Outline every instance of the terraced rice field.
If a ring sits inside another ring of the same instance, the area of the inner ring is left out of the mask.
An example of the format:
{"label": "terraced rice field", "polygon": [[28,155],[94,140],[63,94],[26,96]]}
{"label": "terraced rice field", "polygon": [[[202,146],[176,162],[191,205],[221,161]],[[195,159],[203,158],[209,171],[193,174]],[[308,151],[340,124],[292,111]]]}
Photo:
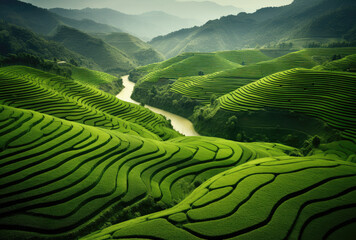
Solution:
{"label": "terraced rice field", "polygon": [[[330,61],[331,57],[336,54],[339,54],[343,56],[351,55],[356,53],[356,48],[337,48],[335,49],[306,49],[288,54],[271,60],[262,61],[252,64],[231,69],[223,70],[202,76],[191,76],[185,77],[181,76],[172,86],[171,91],[179,93],[194,99],[197,99],[205,103],[208,103],[211,95],[221,96],[259,79],[278,72],[288,70],[294,68],[305,68],[310,69],[317,66],[326,61]],[[345,65],[344,61],[350,62],[351,59],[346,59],[339,64]]]}
{"label": "terraced rice field", "polygon": [[206,181],[181,203],[170,209],[128,221],[111,227],[87,236],[84,240],[105,239],[230,239],[307,239],[338,239],[350,240],[354,238],[356,207],[355,203],[356,191],[355,183],[356,177],[356,165],[339,160],[324,158],[315,158],[273,157],[253,161],[226,171]]}
{"label": "terraced rice field", "polygon": [[356,140],[356,107],[355,103],[356,99],[356,75],[351,73],[332,72],[301,69],[294,69],[274,74],[240,88],[235,91],[225,95],[218,99],[222,109],[230,111],[248,111],[261,110],[271,108],[285,109],[302,113],[321,119],[331,126],[342,131],[344,137],[352,140]]}
{"label": "terraced rice field", "polygon": [[[321,145],[306,157],[292,157],[287,154],[300,155],[300,150],[285,145],[270,143],[241,143],[217,138],[201,137],[184,137],[173,130],[164,118],[140,106],[127,103],[86,84],[22,66],[0,68],[0,239],[75,239],[87,235],[84,239],[293,239],[353,239],[356,225],[356,186],[356,143],[347,140]],[[346,138],[355,140],[355,74],[347,73],[295,69],[272,75],[238,89],[218,99],[221,104],[215,106],[231,111],[247,111],[274,108],[293,110],[322,119],[332,126],[341,130]]]}
{"label": "terraced rice field", "polygon": [[77,123],[36,112],[0,105],[0,148],[0,228],[1,234],[0,239],[54,238],[74,238],[81,234],[92,231],[114,213],[139,202],[149,195],[158,201],[171,205],[182,200],[198,185],[216,174],[254,159],[271,156],[285,156],[285,151],[291,151],[295,149],[283,145],[260,143],[238,143],[221,139],[198,137],[183,137],[164,142]]}
{"label": "terraced rice field", "polygon": [[243,50],[239,51],[229,51],[210,53],[185,53],[161,63],[152,64],[138,68],[134,71],[142,76],[138,83],[145,82],[156,82],[160,79],[167,79],[176,80],[181,77],[192,76],[198,76],[199,72],[203,72],[203,74],[209,74],[220,71],[241,67],[241,64],[247,65],[271,59],[259,51],[257,50]]}
{"label": "terraced rice field", "polygon": [[90,70],[86,68],[71,66],[72,76],[72,78],[84,85],[90,85],[88,86],[99,88],[101,85],[110,83],[118,80],[118,77],[102,72],[98,71]]}
{"label": "terraced rice field", "polygon": [[89,86],[86,86],[76,81],[30,68],[21,66],[13,66],[0,69],[0,103],[20,108],[33,110],[67,120],[117,131],[155,139],[162,139],[164,140],[179,136],[180,135],[170,128],[168,121],[161,116],[150,111],[142,107],[122,101],[109,94],[103,92]]}

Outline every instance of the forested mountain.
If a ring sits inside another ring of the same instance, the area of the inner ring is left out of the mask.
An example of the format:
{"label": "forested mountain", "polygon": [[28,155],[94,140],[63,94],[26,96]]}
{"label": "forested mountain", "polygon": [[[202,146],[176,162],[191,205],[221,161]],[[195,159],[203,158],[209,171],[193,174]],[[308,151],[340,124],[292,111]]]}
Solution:
{"label": "forested mountain", "polygon": [[159,11],[149,12],[137,15],[131,15],[107,8],[103,9],[97,9],[87,8],[79,10],[73,9],[53,8],[55,9],[50,9],[50,11],[64,17],[82,21],[86,19],[89,19],[99,23],[111,25],[124,31],[135,35],[141,38],[150,40],[154,37],[176,31],[180,29],[202,24],[204,22],[198,20],[181,18]]}
{"label": "forested mountain", "polygon": [[69,50],[62,45],[53,41],[49,41],[26,29],[21,27],[3,22],[0,22],[0,55],[5,56],[9,54],[20,54],[24,53],[34,55],[44,59],[56,59],[60,61],[74,62],[79,65],[91,68],[98,69],[99,67],[93,60],[85,58],[79,54]]}
{"label": "forested mountain", "polygon": [[117,72],[119,73],[126,72],[138,65],[127,55],[122,51],[108,44],[102,40],[89,35],[76,29],[65,26],[60,26],[57,30],[55,34],[50,38],[53,40],[62,43],[65,47],[82,55],[93,60],[97,64],[106,72]]}
{"label": "forested mountain", "polygon": [[343,39],[350,40],[355,38],[356,18],[356,2],[352,0],[315,0],[311,1],[303,0],[296,0],[291,4],[283,7],[265,8],[259,10],[252,14],[241,13],[235,16],[231,16],[223,17],[218,20],[210,21],[202,26],[178,31],[164,36],[158,37],[152,40],[151,44],[167,57],[171,57],[183,52],[191,52],[193,51],[206,52],[222,50],[229,50],[253,47],[260,45],[271,44],[275,44],[281,41],[288,41],[301,38],[324,38]]}
{"label": "forested mountain", "polygon": [[45,9],[39,8],[27,3],[22,2],[15,0],[0,0],[0,19],[29,29],[39,34],[46,35],[50,34],[60,25],[65,25],[73,27],[85,32],[91,33],[94,32],[107,33],[116,32],[120,32],[121,30],[111,26],[104,24],[97,23],[91,20],[75,20],[68,18],[63,17],[56,14],[52,13]]}

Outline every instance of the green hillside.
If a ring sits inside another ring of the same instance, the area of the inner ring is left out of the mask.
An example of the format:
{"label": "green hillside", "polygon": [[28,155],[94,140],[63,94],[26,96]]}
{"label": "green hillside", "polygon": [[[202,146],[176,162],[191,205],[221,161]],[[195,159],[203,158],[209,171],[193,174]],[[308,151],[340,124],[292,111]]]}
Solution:
{"label": "green hillside", "polygon": [[218,19],[209,21],[203,26],[180,30],[167,35],[154,38],[150,43],[154,47],[168,58],[173,57],[184,52],[208,52],[248,48],[259,46],[277,45],[280,43],[287,43],[292,42],[296,39],[308,38],[307,43],[314,38],[316,42],[337,39],[350,41],[354,41],[355,37],[355,27],[356,20],[355,15],[356,3],[352,0],[295,0],[289,5],[278,7],[269,7],[260,9],[253,13],[248,14],[244,12],[234,15],[225,16]]}
{"label": "green hillside", "polygon": [[[137,101],[169,111],[183,116],[188,117],[192,114],[195,107],[201,104],[201,103],[176,91],[171,90],[185,77],[194,79],[206,76],[231,69],[239,68],[250,65],[255,63],[272,59],[265,54],[258,50],[240,50],[238,51],[231,51],[208,53],[185,53],[160,63],[152,64],[136,68],[130,72],[130,81],[138,82],[131,97]],[[217,86],[216,91],[220,90],[222,86]],[[200,93],[204,94],[203,89],[199,89]],[[205,97],[210,98],[207,94]],[[190,86],[184,86],[189,88]]]}
{"label": "green hillside", "polygon": [[352,54],[354,55],[351,55],[341,59],[332,61],[333,62],[328,62],[322,65],[314,67],[313,69],[318,70],[338,71],[342,71],[355,72],[356,70],[356,54]]}
{"label": "green hillside", "polygon": [[132,69],[137,66],[125,53],[114,47],[106,43],[102,40],[89,35],[72,28],[62,26],[57,29],[57,31],[54,36],[51,37],[52,40],[62,43],[65,47],[82,55],[93,60],[97,64],[106,72],[112,72],[121,73],[126,72]]}
{"label": "green hillside", "polygon": [[0,186],[0,217],[1,239],[54,238],[76,238],[81,234],[91,232],[104,224],[115,213],[118,220],[132,216],[127,211],[138,203],[137,211],[144,213],[153,212],[156,200],[167,206],[180,201],[196,187],[207,179],[218,173],[256,158],[272,156],[285,156],[284,151],[290,151],[295,149],[283,145],[251,143],[237,143],[226,140],[202,137],[178,138],[171,141],[163,142],[81,124],[32,111],[0,105],[1,120],[0,140],[1,152],[0,175],[2,179]]}
{"label": "green hillside", "polygon": [[[263,61],[253,64],[249,64],[245,66],[214,73],[204,76],[180,78],[171,86],[171,91],[179,93],[191,98],[203,101],[204,103],[208,103],[212,95],[221,96],[238,88],[274,73],[287,70],[294,68],[312,68],[326,62],[330,62],[334,55],[339,55],[342,57],[356,53],[356,48],[317,48],[313,49],[305,49],[295,52],[267,61]],[[344,61],[352,62],[352,59]]]}
{"label": "green hillside", "polygon": [[[321,71],[302,69],[293,69],[274,74],[242,87],[219,98],[216,104],[196,113],[196,127],[206,134],[213,134],[217,136],[227,136],[233,139],[241,139],[248,138],[253,141],[274,141],[279,141],[300,147],[304,140],[314,135],[319,135],[323,141],[329,142],[344,138],[356,141],[356,108],[354,104],[356,93],[356,75],[352,73]],[[218,126],[225,123],[227,127],[223,130],[213,126]]]}
{"label": "green hillside", "polygon": [[81,84],[80,82],[30,68],[21,66],[13,66],[0,69],[0,97],[0,103],[11,106],[26,109],[33,110],[67,120],[107,129],[155,139],[168,139],[180,135],[171,129],[168,121],[161,116],[137,105],[124,102],[118,99],[114,96],[103,92],[89,86]]}
{"label": "green hillside", "polygon": [[100,67],[93,61],[83,56],[70,50],[59,44],[53,41],[49,41],[30,31],[24,28],[4,22],[0,21],[0,55],[5,56],[9,54],[16,54],[25,53],[33,55],[40,57],[44,59],[57,59],[60,61],[65,61],[69,62],[73,59],[78,65],[89,67],[95,69]]}
{"label": "green hillside", "polygon": [[72,65],[70,66],[71,72],[71,76],[75,81],[79,81],[81,84],[86,85],[97,88],[111,94],[116,95],[121,91],[123,87],[122,84],[122,79],[119,77],[114,76],[103,72],[91,70],[86,68],[81,67],[77,67]]}
{"label": "green hillside", "polygon": [[164,60],[163,55],[158,52],[154,49],[148,44],[137,38],[129,34],[125,33],[112,33],[112,34],[100,36],[103,40],[113,46],[122,51],[132,59],[139,65],[145,65],[157,62],[160,62]]}
{"label": "green hillside", "polygon": [[310,158],[277,157],[279,158],[266,158],[253,161],[226,171],[213,177],[201,185],[181,203],[170,209],[137,218],[111,227],[82,238],[86,240],[103,239],[201,239],[299,239],[303,240],[314,239],[328,239],[332,240],[345,239],[351,240],[354,235],[354,217],[356,213],[354,202],[356,195],[355,187],[356,173],[355,164],[324,157]]}
{"label": "green hillside", "polygon": [[176,80],[181,77],[192,76],[198,76],[200,71],[203,74],[208,74],[237,67],[241,67],[241,64],[247,65],[272,59],[258,50],[242,50],[238,51],[230,51],[210,53],[185,53],[160,63],[139,67],[130,72],[130,79],[133,81],[139,81],[140,83],[145,81],[152,82],[156,82],[160,79],[167,79]]}
{"label": "green hillside", "polygon": [[52,33],[58,26],[64,25],[76,28],[82,31],[92,33],[101,33],[122,32],[119,29],[105,24],[98,23],[88,19],[82,20],[76,20],[68,18],[63,17],[53,13],[46,9],[40,8],[24,2],[16,0],[2,0],[0,3],[0,12],[1,20],[24,27],[42,35],[48,35]]}

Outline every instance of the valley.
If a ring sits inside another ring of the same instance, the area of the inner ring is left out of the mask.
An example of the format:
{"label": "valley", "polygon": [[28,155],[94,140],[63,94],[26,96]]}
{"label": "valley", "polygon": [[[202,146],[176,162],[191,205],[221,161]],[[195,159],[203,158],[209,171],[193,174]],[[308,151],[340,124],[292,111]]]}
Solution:
{"label": "valley", "polygon": [[[144,107],[158,114],[160,114],[166,117],[171,123],[173,127],[173,129],[177,131],[186,136],[199,136],[199,135],[195,130],[193,124],[187,119],[175,114],[165,111],[161,109],[157,108],[147,105],[144,106]],[[130,102],[136,104],[140,104],[131,98],[131,96],[134,90],[135,83],[134,83],[128,80],[129,76],[128,75],[122,77],[123,81],[123,84],[124,88],[116,97],[123,101]]]}
{"label": "valley", "polygon": [[[356,29],[355,0],[299,0],[267,2],[172,0],[94,1],[70,0],[2,0],[0,4],[0,240],[111,240],[115,239],[174,240],[228,239],[243,240],[354,240],[356,232]],[[257,10],[249,13],[243,12],[244,8]]]}

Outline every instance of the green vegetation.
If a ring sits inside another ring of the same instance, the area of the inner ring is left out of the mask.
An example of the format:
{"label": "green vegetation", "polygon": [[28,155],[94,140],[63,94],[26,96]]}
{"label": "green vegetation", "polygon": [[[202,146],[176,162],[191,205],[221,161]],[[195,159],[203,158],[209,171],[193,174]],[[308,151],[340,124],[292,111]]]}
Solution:
{"label": "green vegetation", "polygon": [[[137,68],[130,72],[130,79],[138,82],[133,93],[132,98],[143,103],[159,107],[166,110],[174,112],[187,117],[193,113],[194,108],[201,104],[191,96],[182,94],[178,91],[172,91],[180,84],[181,80],[187,78],[192,79],[193,84],[189,83],[183,87],[189,88],[195,83],[195,79],[205,79],[206,76],[210,76],[225,70],[246,67],[262,61],[270,60],[271,58],[258,50],[242,50],[238,51],[230,51],[211,53],[185,53],[166,61]],[[204,94],[203,89],[198,89],[201,93],[210,100],[210,96]],[[215,86],[217,91],[222,88]]]}
{"label": "green vegetation", "polygon": [[200,100],[206,103],[208,103],[212,94],[219,96],[221,96],[247,84],[274,73],[298,67],[305,68],[312,68],[325,62],[329,62],[334,55],[339,54],[343,57],[352,54],[356,54],[356,48],[334,48],[332,49],[306,49],[288,54],[268,61],[263,61],[241,67],[213,73],[209,75],[194,77],[181,78],[172,85],[171,91],[182,94],[190,98]]}
{"label": "green vegetation", "polygon": [[[93,62],[93,60],[84,57],[79,54],[69,50],[61,45],[55,42],[46,40],[32,32],[21,27],[20,27],[0,21],[0,55],[5,56],[12,54],[18,55],[26,53],[43,59],[47,59],[51,60],[56,59],[59,61],[64,61],[68,62],[73,61],[82,66],[88,67],[94,69],[99,69],[99,66]],[[24,64],[24,61],[18,61],[17,64]],[[10,56],[12,59],[12,61],[17,60]]]}
{"label": "green vegetation", "polygon": [[139,67],[130,72],[130,79],[135,82],[140,79],[139,83],[146,81],[151,82],[156,82],[167,79],[174,81],[181,77],[203,75],[234,68],[241,67],[241,65],[248,65],[259,62],[269,60],[271,59],[264,54],[257,50],[243,50],[239,51],[230,51],[211,53],[185,53],[160,63],[147,65],[148,66]]}
{"label": "green vegetation", "polygon": [[87,236],[82,240],[107,239],[129,239],[133,238],[148,239],[264,239],[268,238],[273,239],[352,239],[354,230],[354,217],[356,213],[354,205],[356,172],[355,164],[337,160],[339,158],[313,157],[298,158],[292,157],[280,157],[255,160],[217,175],[205,182],[184,200],[173,208],[131,220],[111,227]]}
{"label": "green vegetation", "polygon": [[[2,180],[0,186],[0,220],[2,239],[51,238],[75,238],[79,235],[90,232],[105,224],[110,216],[126,212],[135,204],[146,205],[145,209],[132,207],[135,217],[154,208],[154,202],[159,201],[163,204],[171,206],[180,201],[204,181],[218,173],[257,158],[272,156],[285,156],[285,152],[294,151],[294,148],[281,145],[261,143],[238,143],[220,139],[201,137],[183,137],[164,142],[136,136],[98,127],[81,124],[32,111],[0,105],[1,120],[0,140],[1,152],[0,175]],[[15,86],[7,86],[7,89],[16,95]],[[120,217],[112,221],[123,221]],[[32,92],[41,93],[32,88]],[[151,195],[151,200],[144,197]],[[48,102],[47,107],[52,105]]]}
{"label": "green vegetation", "polygon": [[[355,107],[353,103],[356,90],[355,85],[356,75],[351,73],[320,71],[301,69],[294,69],[274,74],[242,87],[219,98],[217,104],[201,109],[195,113],[195,126],[203,132],[210,134],[218,131],[220,135],[233,139],[249,137],[253,141],[271,141],[276,140],[296,146],[300,146],[303,140],[315,135],[321,136],[324,141],[329,142],[344,138],[352,140],[356,140],[356,122]],[[221,130],[220,126],[225,122],[229,125],[228,120],[234,115],[237,123],[230,129]],[[311,119],[310,117],[321,120],[321,122]]]}
{"label": "green vegetation", "polygon": [[[203,53],[185,53],[161,63],[153,64],[137,68],[130,72],[130,79],[137,82],[134,92],[132,96],[137,101],[164,109],[189,118],[193,113],[196,107],[208,104],[214,105],[214,100],[217,98],[255,81],[268,75],[298,67],[307,68],[321,68],[321,64],[328,67],[328,64],[335,64],[340,61],[346,68],[352,70],[353,58],[343,58],[346,56],[356,54],[356,48],[313,48],[290,53],[280,50],[251,50],[229,51],[219,52],[207,54]],[[331,62],[335,55],[344,59]],[[267,56],[277,56],[285,53],[289,54],[273,58]],[[199,129],[203,129],[202,125],[195,125]],[[225,135],[214,135],[221,137],[228,137]],[[210,132],[209,135],[214,133]]]}
{"label": "green vegetation", "polygon": [[[313,69],[318,70],[338,71],[356,72],[356,54],[352,54],[354,55],[346,56],[345,58],[337,59],[333,60],[335,61],[328,62],[322,65],[314,67]],[[339,55],[335,55],[332,57],[339,58]]]}
{"label": "green vegetation", "polygon": [[[130,19],[126,25],[135,25],[134,31],[143,26],[154,35],[157,27],[162,31],[178,18],[154,11],[135,17],[108,9],[52,10],[70,18],[15,0],[3,0],[0,4],[0,54],[0,240],[35,239],[53,240],[70,239],[100,240],[119,239],[247,239],[350,240],[355,238],[356,158],[356,53],[355,0],[296,0],[288,6],[261,9],[252,14],[242,13],[207,22],[204,26],[186,29],[156,38],[151,42],[167,56],[177,56],[162,62],[163,56],[148,44],[107,24],[121,24],[124,19]],[[174,130],[170,120],[145,108],[145,103],[190,118],[198,132],[206,136],[186,137]],[[125,102],[115,97],[122,87],[120,75],[130,73],[131,80],[137,83],[132,96],[140,105]],[[7,22],[26,27],[42,36],[36,34]],[[306,45],[311,48],[299,50]]]}
{"label": "green vegetation", "polygon": [[111,33],[113,34],[99,36],[106,42],[115,47],[121,50],[132,59],[139,65],[145,65],[157,62],[160,62],[164,60],[163,55],[159,53],[148,44],[137,38],[129,34],[125,33]]}
{"label": "green vegetation", "polygon": [[107,25],[98,23],[87,19],[83,20],[77,20],[66,18],[50,12],[49,10],[43,8],[39,8],[30,4],[21,1],[15,0],[2,0],[0,3],[0,12],[1,20],[24,27],[38,34],[43,35],[48,35],[52,33],[58,26],[64,25],[76,28],[82,31],[92,33],[103,33],[120,32],[120,30],[114,27]]}
{"label": "green vegetation", "polygon": [[169,139],[180,135],[170,128],[170,123],[160,115],[155,114],[147,109],[139,106],[121,101],[114,96],[100,91],[95,88],[81,84],[77,81],[26,67],[20,66],[13,66],[0,69],[0,86],[1,104],[32,110],[51,115],[67,120],[98,127],[155,139]]}
{"label": "green vegetation", "polygon": [[[173,57],[184,52],[209,52],[248,48],[255,48],[275,46],[286,49],[289,49],[289,43],[293,43],[292,48],[303,46],[312,42],[319,44],[326,43],[330,43],[336,39],[337,42],[345,41],[353,46],[356,40],[355,29],[356,18],[354,13],[356,9],[355,1],[349,0],[321,0],[309,2],[306,0],[295,0],[290,5],[278,7],[271,7],[260,9],[253,13],[249,14],[243,12],[236,15],[231,15],[223,17],[219,19],[209,21],[202,26],[184,29],[171,33],[165,36],[160,36],[153,39],[150,44],[168,58]],[[293,44],[294,39],[306,39],[301,44]]]}
{"label": "green vegetation", "polygon": [[114,47],[106,43],[102,40],[91,36],[78,30],[68,27],[62,26],[58,28],[56,33],[51,38],[52,40],[63,43],[65,47],[82,55],[88,58],[90,58],[106,72],[121,73],[127,72],[137,66],[125,53]]}
{"label": "green vegetation", "polygon": [[81,84],[91,86],[112,94],[115,95],[121,91],[123,87],[122,84],[122,79],[106,73],[87,69],[87,68],[78,67],[71,65],[70,67],[72,74],[73,75],[71,75],[73,79],[80,82]]}

